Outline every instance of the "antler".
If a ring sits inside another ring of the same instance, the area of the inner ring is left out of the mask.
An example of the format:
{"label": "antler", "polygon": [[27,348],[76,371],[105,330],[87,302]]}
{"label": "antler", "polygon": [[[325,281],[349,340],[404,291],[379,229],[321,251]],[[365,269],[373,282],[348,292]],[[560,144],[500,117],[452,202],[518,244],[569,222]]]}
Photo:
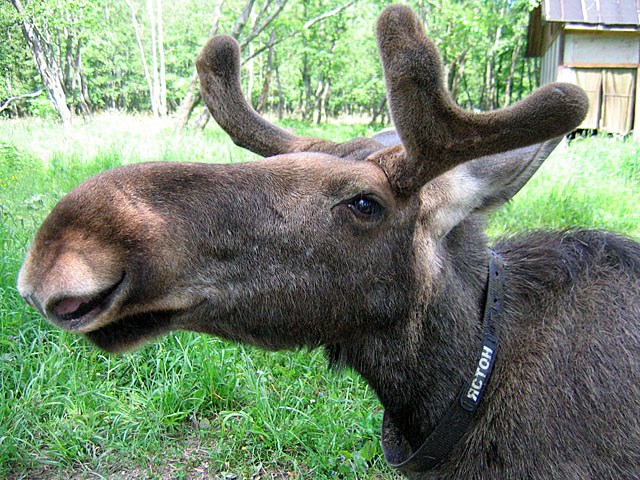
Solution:
{"label": "antler", "polygon": [[343,143],[337,143],[317,138],[296,136],[269,122],[258,114],[247,102],[242,93],[240,79],[240,47],[233,37],[221,35],[212,38],[199,54],[196,63],[201,85],[201,93],[209,110],[217,122],[231,137],[236,144],[262,156],[267,157],[286,153],[303,152],[320,152],[342,157],[363,159],[373,152],[385,148],[383,144],[373,139],[359,138]]}
{"label": "antler", "polygon": [[471,113],[457,107],[443,85],[441,64],[435,45],[428,40],[418,19],[409,7],[394,5],[385,9],[378,22],[377,36],[387,87],[387,93],[393,119],[404,148],[392,147],[374,155],[369,159],[380,164],[399,193],[409,193],[418,189],[431,179],[468,160],[533,144],[565,134],[575,128],[586,115],[588,104],[585,94],[575,85],[555,83],[545,86],[527,98],[507,108],[487,113]]}
{"label": "antler", "polygon": [[301,139],[268,122],[257,114],[246,101],[242,94],[240,80],[240,52],[238,44],[231,36],[215,36],[208,43],[197,58],[196,65],[201,84],[201,93],[209,110],[217,122],[231,137],[236,144],[262,156],[271,156],[294,151]]}

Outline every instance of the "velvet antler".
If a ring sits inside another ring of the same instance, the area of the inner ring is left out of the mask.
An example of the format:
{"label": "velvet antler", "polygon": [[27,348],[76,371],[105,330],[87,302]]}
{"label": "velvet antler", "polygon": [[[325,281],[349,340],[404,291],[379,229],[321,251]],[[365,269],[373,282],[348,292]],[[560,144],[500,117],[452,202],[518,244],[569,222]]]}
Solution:
{"label": "velvet antler", "polygon": [[262,156],[271,156],[292,151],[301,139],[268,122],[257,114],[246,101],[241,91],[240,74],[240,53],[238,43],[230,36],[215,36],[208,43],[197,58],[196,64],[201,84],[201,92],[206,104],[216,121],[231,137],[236,144]]}
{"label": "velvet antler", "polygon": [[248,103],[242,93],[240,79],[240,48],[235,39],[229,36],[220,35],[212,38],[200,53],[196,62],[201,85],[201,92],[206,104],[215,120],[231,137],[236,144],[253,152],[265,157],[297,152],[320,152],[342,157],[364,158],[371,153],[385,147],[374,139],[358,138],[341,144],[317,138],[296,136],[269,122],[258,114]]}
{"label": "velvet antler", "polygon": [[472,113],[463,110],[454,103],[443,84],[441,63],[435,46],[426,36],[419,20],[409,7],[394,5],[385,9],[378,21],[377,34],[387,87],[387,93],[393,119],[404,148],[394,147],[373,155],[370,159],[380,164],[398,193],[410,193],[417,190],[430,180],[459,164],[472,159],[538,143],[564,134],[575,128],[586,115],[588,104],[585,94],[576,86],[558,83],[547,85],[525,99],[507,108],[486,113]]}

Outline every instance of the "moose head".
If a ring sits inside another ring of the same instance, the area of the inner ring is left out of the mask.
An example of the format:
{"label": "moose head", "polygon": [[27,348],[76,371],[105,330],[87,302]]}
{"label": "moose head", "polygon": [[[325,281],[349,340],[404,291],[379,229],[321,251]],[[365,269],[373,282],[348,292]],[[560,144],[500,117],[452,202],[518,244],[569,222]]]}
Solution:
{"label": "moose head", "polygon": [[36,235],[17,280],[20,294],[56,326],[83,335],[102,349],[113,352],[126,351],[167,332],[181,329],[202,332],[270,349],[324,345],[332,361],[356,368],[371,384],[413,450],[418,448],[471,368],[479,340],[489,253],[481,224],[486,212],[506,202],[524,185],[557,144],[557,138],[574,129],[586,114],[587,100],[580,88],[566,84],[550,84],[510,107],[487,113],[469,113],[456,106],[445,89],[439,56],[413,12],[405,6],[389,6],[378,19],[377,36],[396,133],[389,147],[374,138],[361,138],[341,143],[296,136],[261,118],[244,100],[240,86],[240,51],[231,37],[217,36],[210,40],[197,59],[202,95],[215,119],[237,144],[268,159],[244,164],[148,163],[120,167],[95,176],[75,188],[57,204]]}
{"label": "moose head", "polygon": [[551,148],[541,143],[572,130],[585,115],[586,100],[579,88],[566,84],[550,84],[514,106],[490,113],[468,113],[455,106],[444,88],[439,57],[414,14],[407,7],[393,6],[384,11],[378,23],[378,39],[387,85],[389,101],[400,144],[386,148],[374,139],[357,139],[341,144],[293,135],[259,117],[244,100],[240,87],[239,45],[231,37],[215,36],[197,57],[202,93],[214,117],[238,145],[269,158],[258,163],[235,165],[148,163],[114,169],[86,181],[60,201],[37,234],[19,276],[19,290],[53,324],[70,331],[81,333],[106,350],[122,352],[171,329],[198,330],[269,348],[286,348],[301,345],[330,345],[373,328],[388,328],[411,312],[417,296],[433,293],[440,271],[443,240],[468,216],[508,200],[531,176]]}

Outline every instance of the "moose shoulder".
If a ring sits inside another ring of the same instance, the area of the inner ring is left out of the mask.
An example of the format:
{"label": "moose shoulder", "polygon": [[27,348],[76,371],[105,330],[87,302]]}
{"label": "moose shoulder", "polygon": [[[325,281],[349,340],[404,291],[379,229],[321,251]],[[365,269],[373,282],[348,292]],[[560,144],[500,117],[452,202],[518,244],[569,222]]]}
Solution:
{"label": "moose shoulder", "polygon": [[237,144],[268,158],[256,163],[227,165],[153,163],[122,167],[101,174],[76,187],[55,207],[35,237],[19,275],[18,287],[23,297],[57,327],[82,334],[106,351],[126,351],[169,331],[186,328],[272,349],[323,345],[331,362],[353,367],[371,384],[385,408],[382,440],[388,462],[415,479],[561,479],[632,479],[640,473],[640,244],[608,232],[579,230],[534,233],[499,242],[490,249],[483,231],[484,214],[506,202],[527,182],[564,134],[579,125],[588,107],[582,90],[567,84],[549,84],[510,108],[481,114],[462,111],[444,90],[439,56],[409,8],[391,5],[379,18],[377,36],[396,133],[341,143],[292,135],[257,115],[240,93],[238,44],[229,37],[214,37],[197,58],[203,96],[213,116]]}

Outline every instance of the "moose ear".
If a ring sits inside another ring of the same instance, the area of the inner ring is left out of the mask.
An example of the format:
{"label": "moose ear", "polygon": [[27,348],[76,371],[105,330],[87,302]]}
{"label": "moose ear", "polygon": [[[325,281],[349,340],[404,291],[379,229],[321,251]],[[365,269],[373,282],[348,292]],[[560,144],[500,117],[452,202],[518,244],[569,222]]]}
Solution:
{"label": "moose ear", "polygon": [[483,187],[476,209],[490,209],[499,207],[511,199],[529,180],[561,141],[562,137],[549,141],[479,158],[463,165],[474,179],[479,180]]}
{"label": "moose ear", "polygon": [[423,189],[423,201],[427,204],[426,208],[429,213],[429,229],[434,238],[441,238],[471,214],[497,208],[512,198],[533,175],[561,140],[555,139],[546,142],[478,158],[460,165],[431,180]]}

